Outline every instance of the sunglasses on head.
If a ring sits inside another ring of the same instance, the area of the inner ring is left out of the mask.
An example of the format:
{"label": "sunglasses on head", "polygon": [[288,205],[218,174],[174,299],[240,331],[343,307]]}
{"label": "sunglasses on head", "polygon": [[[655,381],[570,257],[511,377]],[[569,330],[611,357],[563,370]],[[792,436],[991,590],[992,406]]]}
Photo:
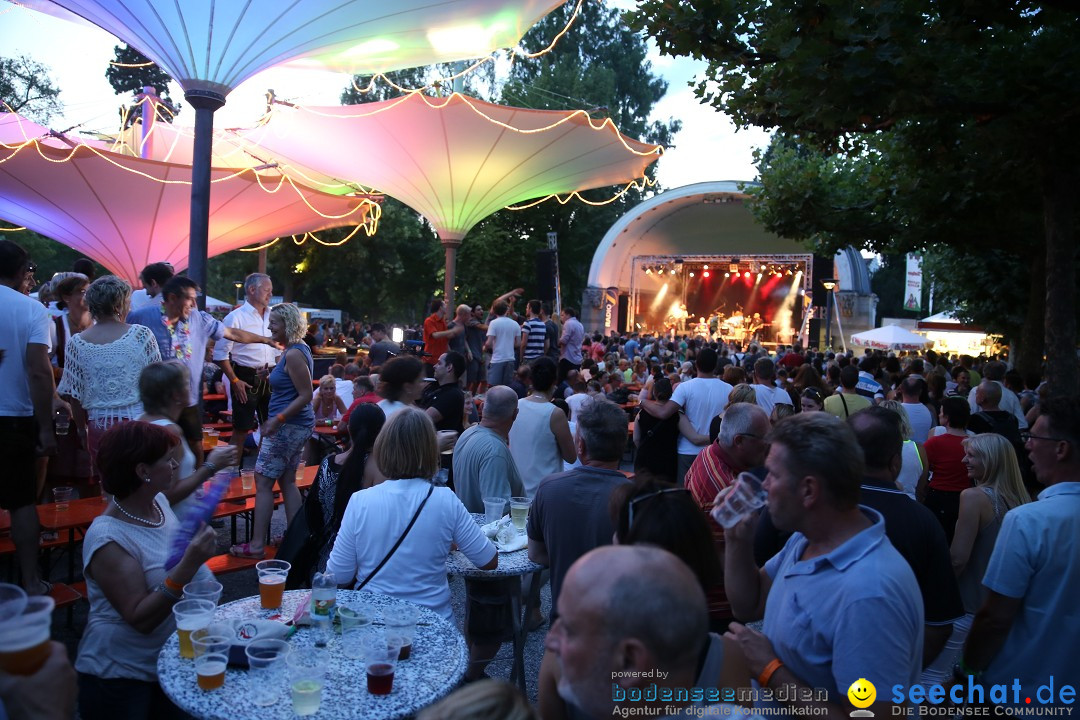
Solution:
{"label": "sunglasses on head", "polygon": [[628,505],[627,529],[632,528],[634,520],[635,505],[643,501],[663,495],[667,493],[680,492],[689,492],[687,488],[678,487],[674,488],[668,488],[640,495],[631,499]]}
{"label": "sunglasses on head", "polygon": [[32,275],[36,273],[38,266],[33,261],[29,261],[26,266],[26,273]]}

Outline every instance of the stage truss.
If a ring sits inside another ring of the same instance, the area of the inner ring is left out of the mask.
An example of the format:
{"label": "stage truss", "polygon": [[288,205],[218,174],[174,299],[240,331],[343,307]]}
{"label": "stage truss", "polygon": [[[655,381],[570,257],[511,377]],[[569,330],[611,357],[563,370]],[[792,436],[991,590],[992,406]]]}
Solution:
{"label": "stage truss", "polygon": [[702,281],[712,277],[720,279],[737,273],[743,275],[792,275],[801,271],[797,303],[802,320],[792,330],[791,342],[796,335],[805,341],[813,275],[813,254],[800,254],[726,254],[704,255],[650,255],[634,256],[625,330],[644,329],[639,321],[645,318],[642,295],[646,281],[654,284],[659,276],[667,276],[676,281],[678,302],[685,308],[689,283],[697,280]]}

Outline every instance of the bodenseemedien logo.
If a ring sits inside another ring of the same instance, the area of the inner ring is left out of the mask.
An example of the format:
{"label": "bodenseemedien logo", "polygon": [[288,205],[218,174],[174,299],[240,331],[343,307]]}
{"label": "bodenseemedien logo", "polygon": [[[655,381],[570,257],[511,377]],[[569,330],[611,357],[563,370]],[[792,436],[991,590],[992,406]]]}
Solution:
{"label": "bodenseemedien logo", "polygon": [[876,698],[876,688],[871,682],[864,678],[859,678],[848,688],[847,695],[849,702],[858,709],[849,714],[850,717],[874,717],[874,713],[866,708],[870,707],[874,702]]}

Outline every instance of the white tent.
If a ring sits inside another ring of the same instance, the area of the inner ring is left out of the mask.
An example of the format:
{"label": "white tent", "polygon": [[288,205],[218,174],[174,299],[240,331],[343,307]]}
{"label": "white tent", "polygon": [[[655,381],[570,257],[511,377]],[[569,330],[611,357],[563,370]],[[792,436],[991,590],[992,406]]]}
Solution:
{"label": "white tent", "polygon": [[853,345],[883,350],[894,350],[899,351],[920,350],[927,346],[931,341],[924,337],[911,332],[897,325],[888,325],[850,336]]}
{"label": "white tent", "polygon": [[223,310],[230,311],[235,307],[235,303],[223,301],[208,295],[205,296],[206,302],[206,308],[208,311],[213,310]]}

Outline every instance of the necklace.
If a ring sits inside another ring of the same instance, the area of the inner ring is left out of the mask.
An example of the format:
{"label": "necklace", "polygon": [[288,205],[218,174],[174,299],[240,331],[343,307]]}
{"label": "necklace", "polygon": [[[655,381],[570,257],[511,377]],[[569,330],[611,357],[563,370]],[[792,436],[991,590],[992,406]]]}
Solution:
{"label": "necklace", "polygon": [[155,501],[153,506],[157,513],[158,519],[156,522],[144,519],[131,513],[124,509],[114,497],[112,502],[122,514],[131,519],[144,524],[150,527],[161,527],[164,523],[164,515],[160,508]]}

